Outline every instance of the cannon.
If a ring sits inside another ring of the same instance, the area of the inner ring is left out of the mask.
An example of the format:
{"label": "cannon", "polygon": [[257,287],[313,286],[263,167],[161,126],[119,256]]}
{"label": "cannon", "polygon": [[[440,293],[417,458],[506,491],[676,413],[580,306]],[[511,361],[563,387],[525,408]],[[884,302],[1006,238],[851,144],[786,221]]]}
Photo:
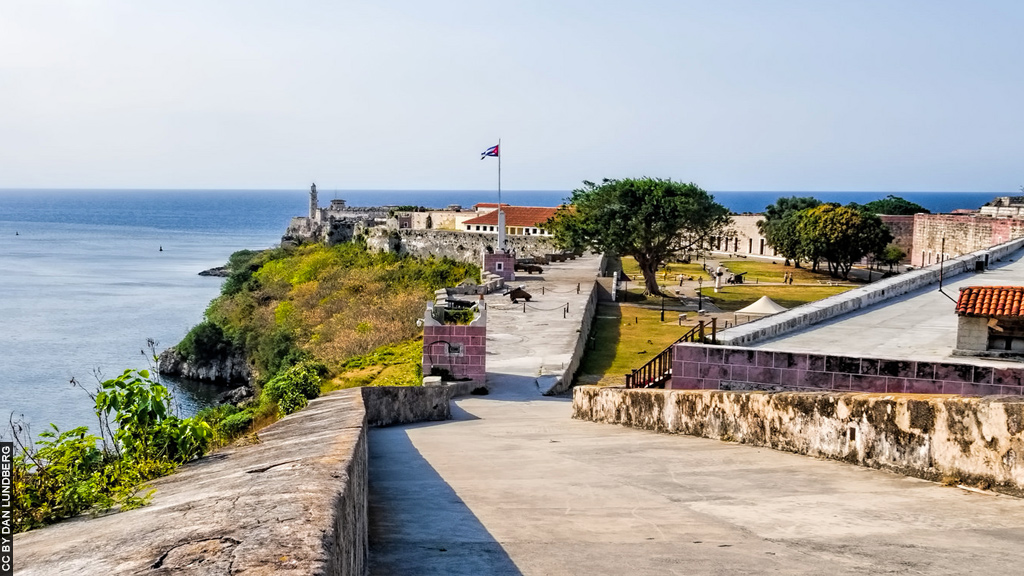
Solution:
{"label": "cannon", "polygon": [[744,281],[743,276],[748,272],[743,272],[730,277],[727,281],[727,283],[732,284],[743,284]]}
{"label": "cannon", "polygon": [[533,264],[526,264],[516,263],[514,269],[516,271],[521,271],[526,272],[530,274],[535,273],[543,273],[543,269],[541,266]]}
{"label": "cannon", "polygon": [[513,289],[506,293],[510,298],[512,303],[518,303],[519,298],[529,302],[533,297],[521,286]]}

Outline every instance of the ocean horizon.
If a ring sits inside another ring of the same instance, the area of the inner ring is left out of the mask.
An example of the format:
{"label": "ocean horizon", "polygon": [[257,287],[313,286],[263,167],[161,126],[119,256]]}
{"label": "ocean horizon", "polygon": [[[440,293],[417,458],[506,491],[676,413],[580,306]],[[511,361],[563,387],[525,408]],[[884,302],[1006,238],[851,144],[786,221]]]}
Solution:
{"label": "ocean horizon", "polygon": [[[26,419],[37,433],[53,422],[63,429],[96,423],[89,397],[68,383],[71,378],[92,389],[97,372],[107,379],[128,368],[149,368],[149,362],[140,354],[151,337],[163,348],[175,344],[201,319],[208,302],[219,294],[221,279],[197,276],[199,271],[223,264],[236,249],[266,249],[278,243],[291,218],[308,213],[308,190],[108,190],[0,189],[0,316],[0,414]],[[354,206],[381,205],[411,205],[432,207],[497,201],[497,191],[425,191],[335,190],[318,188],[321,206],[337,196]],[[712,192],[716,199],[736,213],[758,212],[781,196],[813,196],[824,201],[865,203],[891,194],[887,192]],[[893,193],[937,212],[978,207],[1000,194],[985,192]],[[211,403],[218,389],[188,382],[168,381],[174,397],[186,415]],[[570,191],[502,191],[503,203],[554,207],[571,195]]]}
{"label": "ocean horizon", "polygon": [[[64,221],[103,216],[88,208],[89,198],[99,195],[125,200],[133,209],[142,209],[156,216],[176,202],[173,197],[184,195],[198,197],[243,195],[248,197],[248,215],[262,215],[268,218],[281,218],[280,210],[286,206],[290,209],[294,202],[308,203],[308,188],[292,190],[269,189],[57,189],[0,188],[0,194],[6,201],[0,208],[0,219],[7,219],[2,209],[32,210],[34,218],[42,218],[46,221]],[[1020,191],[1002,192],[952,191],[940,192],[919,191],[907,192],[875,191],[708,191],[718,201],[737,214],[761,212],[780,197],[812,196],[826,202],[862,204],[892,195],[920,204],[932,212],[947,213],[957,209],[976,209],[997,197],[1019,195]],[[466,209],[479,202],[496,202],[499,194],[494,190],[393,190],[335,189],[318,187],[319,202],[324,205],[337,198],[344,199],[351,206],[400,206],[407,205],[442,208],[455,203]],[[508,204],[530,206],[559,206],[571,197],[572,190],[502,190],[501,202]],[[151,222],[154,227],[178,226],[177,218],[169,221],[158,218]],[[305,209],[291,216],[305,215]],[[229,220],[232,214],[223,214]],[[111,217],[119,212],[106,214]]]}

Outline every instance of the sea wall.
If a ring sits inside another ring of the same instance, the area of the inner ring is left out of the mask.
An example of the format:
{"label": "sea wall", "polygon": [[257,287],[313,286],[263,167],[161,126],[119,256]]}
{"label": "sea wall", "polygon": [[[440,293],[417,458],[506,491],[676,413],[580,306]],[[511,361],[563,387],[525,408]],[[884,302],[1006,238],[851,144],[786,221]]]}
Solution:
{"label": "sea wall", "polygon": [[[799,306],[787,311],[724,330],[718,336],[719,343],[740,346],[765,341],[850,312],[856,311],[937,283],[940,277],[939,265],[934,265],[885,279],[821,300]],[[994,265],[999,259],[1009,256],[1024,246],[1024,238],[1020,238],[946,261],[942,272],[947,279],[957,275],[974,271],[978,262]]]}
{"label": "sea wall", "polygon": [[18,574],[23,576],[80,575],[211,575],[232,574],[261,575],[358,575],[366,572],[368,548],[367,489],[367,426],[449,419],[451,390],[441,387],[379,388],[346,389],[312,400],[307,407],[259,431],[257,443],[231,446],[180,468],[176,473],[149,483],[155,492],[150,506],[95,518],[81,517],[14,536]]}
{"label": "sea wall", "polygon": [[935,481],[968,484],[1024,497],[1024,398],[975,398],[842,393],[780,393],[709,391],[641,390],[590,386],[574,388],[573,415],[575,419],[622,425],[659,432],[707,437],[847,462]]}

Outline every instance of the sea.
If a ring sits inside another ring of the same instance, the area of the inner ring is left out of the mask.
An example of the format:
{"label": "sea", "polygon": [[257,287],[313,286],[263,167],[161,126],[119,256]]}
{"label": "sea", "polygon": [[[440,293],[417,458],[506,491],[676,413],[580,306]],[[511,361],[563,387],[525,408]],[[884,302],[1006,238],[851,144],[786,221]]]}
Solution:
{"label": "sea", "polygon": [[[178,342],[202,317],[207,304],[219,294],[222,278],[197,276],[200,271],[224,264],[231,253],[241,249],[262,249],[276,245],[292,217],[308,213],[308,190],[8,190],[0,190],[0,438],[10,437],[9,422],[21,422],[37,433],[54,425],[64,430],[79,426],[95,427],[96,417],[87,391],[125,370],[151,368],[146,342],[154,340],[159,351]],[[401,205],[440,207],[498,201],[496,191],[318,190],[321,206],[338,197],[352,206]],[[782,196],[813,196],[823,201],[864,203],[887,196],[887,192],[724,192],[713,192],[715,199],[737,213],[759,212]],[[989,192],[894,193],[938,213],[961,208],[977,208],[999,194]],[[187,416],[212,403],[220,390],[214,386],[164,378],[180,414]],[[501,201],[516,205],[557,206],[572,195],[566,191],[503,191]]]}

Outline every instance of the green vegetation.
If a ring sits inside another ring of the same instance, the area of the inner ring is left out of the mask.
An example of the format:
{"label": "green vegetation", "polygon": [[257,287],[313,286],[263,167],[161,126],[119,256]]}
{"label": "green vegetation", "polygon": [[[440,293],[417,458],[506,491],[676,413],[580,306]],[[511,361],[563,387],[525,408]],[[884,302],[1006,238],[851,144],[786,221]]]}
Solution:
{"label": "green vegetation", "polygon": [[674,254],[697,249],[705,245],[710,237],[720,235],[730,220],[727,209],[714,201],[712,196],[694,184],[685,184],[669,180],[643,178],[639,179],[605,180],[600,185],[584,181],[584,187],[573,191],[572,196],[544,226],[554,233],[555,242],[564,248],[575,251],[587,248],[635,258],[644,278],[646,294],[660,294],[657,269]]}
{"label": "green vegetation", "polygon": [[359,386],[414,386],[422,383],[422,339],[418,338],[393,345],[383,346],[367,354],[353,357],[346,361],[333,379],[324,382],[321,389],[324,393],[334,390]]}
{"label": "green vegetation", "polygon": [[[102,382],[93,397],[102,436],[89,435],[86,426],[62,432],[54,424],[33,442],[24,426],[14,423],[13,437],[18,449],[13,461],[14,499],[14,529],[19,532],[38,527],[88,511],[99,512],[113,508],[130,509],[146,504],[151,493],[140,495],[144,481],[170,473],[176,466],[202,455],[209,448],[214,432],[208,424],[197,418],[180,418],[173,414],[170,396],[166,388],[150,378],[149,372],[127,370],[118,377]],[[110,425],[111,417],[117,428]]]}
{"label": "green vegetation", "polygon": [[205,321],[194,328],[181,343],[178,351],[194,359],[230,351],[244,355],[254,367],[259,383],[266,383],[280,371],[305,360],[318,360],[332,373],[340,369],[348,358],[415,337],[419,330],[414,322],[422,313],[423,304],[437,288],[457,284],[465,279],[479,276],[478,267],[448,259],[420,259],[392,254],[372,254],[359,244],[347,243],[331,247],[307,245],[291,249],[277,249],[256,253],[245,251],[234,254],[229,262],[230,274],[219,297],[208,306]]}
{"label": "green vegetation", "polygon": [[854,286],[763,285],[749,285],[735,286],[729,285],[716,294],[712,288],[703,288],[702,293],[704,298],[713,302],[716,306],[724,311],[736,311],[751,304],[763,296],[767,296],[779,304],[788,308],[792,308],[806,303],[815,301],[850,290]]}
{"label": "green vegetation", "polygon": [[678,321],[679,311],[666,312],[666,322],[660,322],[660,309],[656,309],[627,304],[601,303],[598,307],[592,329],[592,335],[580,367],[579,378],[580,383],[596,383],[604,385],[623,385],[623,375],[640,366],[682,336],[695,324],[694,320],[685,321],[681,327]]}
{"label": "green vegetation", "polygon": [[868,255],[881,253],[894,237],[875,214],[861,211],[854,207],[845,207],[832,204],[824,204],[805,211],[797,227],[807,254],[814,263],[820,258],[827,262],[830,274],[835,277],[848,278],[853,263]]}
{"label": "green vegetation", "polygon": [[[733,260],[725,260],[721,262],[731,273],[736,274],[746,273],[744,277],[744,284],[767,282],[782,282],[784,274],[788,272],[793,275],[794,283],[807,283],[816,284],[821,281],[831,278],[825,272],[818,272],[804,268],[789,268],[778,262],[750,259],[735,259]],[[793,288],[800,288],[795,284]]]}
{"label": "green vegetation", "polygon": [[766,207],[764,214],[765,218],[757,223],[759,230],[765,237],[768,244],[775,248],[777,254],[784,256],[787,265],[789,260],[793,260],[796,268],[800,268],[800,259],[804,257],[803,243],[797,229],[799,222],[804,211],[816,207],[821,204],[817,199],[810,197],[794,197],[779,197],[774,204]]}
{"label": "green vegetation", "polygon": [[891,234],[877,215],[855,204],[840,206],[836,204],[823,204],[812,198],[779,198],[775,204],[766,208],[765,219],[758,223],[759,229],[776,251],[799,268],[801,260],[809,261],[816,271],[821,260],[826,262],[831,276],[847,278],[854,262],[872,254],[879,258],[893,238]]}
{"label": "green vegetation", "polygon": [[929,214],[929,210],[918,204],[893,195],[889,195],[885,198],[869,202],[863,205],[863,209],[874,214],[885,215],[913,215],[919,213]]}
{"label": "green vegetation", "polygon": [[[448,259],[418,259],[406,256],[369,253],[362,244],[348,243],[329,247],[314,245],[260,252],[242,251],[231,256],[228,266],[230,272],[221,293],[207,308],[205,320],[191,330],[176,349],[192,361],[206,361],[232,354],[242,354],[256,370],[258,396],[235,409],[216,408],[203,411],[199,417],[214,429],[216,444],[222,444],[302,408],[323,391],[361,385],[418,385],[421,381],[421,345],[415,320],[422,315],[424,302],[439,288],[480,276],[478,267]],[[473,315],[454,313],[453,321],[468,323]]]}

